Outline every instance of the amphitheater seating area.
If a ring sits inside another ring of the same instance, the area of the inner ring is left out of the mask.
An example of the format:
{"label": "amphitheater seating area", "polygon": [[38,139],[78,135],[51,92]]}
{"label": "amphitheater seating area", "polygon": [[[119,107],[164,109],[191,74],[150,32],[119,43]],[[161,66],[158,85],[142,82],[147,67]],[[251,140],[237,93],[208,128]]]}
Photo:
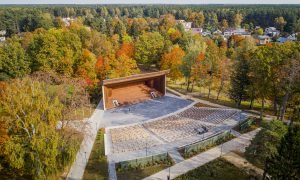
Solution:
{"label": "amphitheater seating area", "polygon": [[152,136],[140,125],[133,125],[135,126],[130,126],[128,127],[111,129],[110,131],[112,142],[113,147],[113,152],[116,153],[129,151],[133,151],[141,149],[145,149],[147,147],[151,147],[159,144],[161,143]]}
{"label": "amphitheater seating area", "polygon": [[176,116],[169,116],[169,117],[159,120],[147,123],[144,124],[144,127],[148,129],[154,133],[161,138],[168,142],[176,141],[177,140],[182,139],[195,135],[197,135],[197,131],[195,129],[206,127],[204,128],[209,129],[213,127],[214,126],[205,125],[198,121],[191,119],[183,118]]}
{"label": "amphitheater seating area", "polygon": [[192,107],[178,114],[180,117],[198,120],[200,121],[207,122],[215,124],[219,124],[221,123],[238,112],[239,111],[228,109],[224,109],[208,108],[204,108]]}
{"label": "amphitheater seating area", "polygon": [[116,128],[110,129],[110,131],[112,142],[112,152],[117,153],[140,150],[156,146],[164,142],[168,143],[175,142],[175,141],[198,135],[197,129],[201,129],[202,128],[208,130],[212,129],[217,126],[222,124],[226,119],[230,118],[235,120],[239,120],[239,114],[237,110],[227,109],[210,108],[196,107],[192,107],[179,113],[168,117],[153,121],[148,122],[138,125],[129,126],[121,128]]}

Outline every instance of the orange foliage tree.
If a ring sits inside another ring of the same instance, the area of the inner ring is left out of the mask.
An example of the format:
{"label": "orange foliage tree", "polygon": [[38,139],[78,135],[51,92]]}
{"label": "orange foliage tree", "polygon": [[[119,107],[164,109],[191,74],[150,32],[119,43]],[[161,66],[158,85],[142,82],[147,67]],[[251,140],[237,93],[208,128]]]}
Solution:
{"label": "orange foliage tree", "polygon": [[182,60],[185,55],[185,52],[178,46],[176,46],[172,48],[170,52],[163,54],[160,64],[160,69],[164,70],[166,69],[170,69],[170,72],[169,77],[173,80],[175,80],[183,76],[180,70],[180,66],[181,66],[183,61]]}

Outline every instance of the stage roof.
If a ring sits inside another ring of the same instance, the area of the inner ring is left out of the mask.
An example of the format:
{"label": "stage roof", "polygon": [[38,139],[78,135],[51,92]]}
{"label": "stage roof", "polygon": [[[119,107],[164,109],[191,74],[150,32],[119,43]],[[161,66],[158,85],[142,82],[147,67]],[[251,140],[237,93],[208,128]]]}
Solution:
{"label": "stage roof", "polygon": [[155,77],[167,74],[171,70],[162,70],[164,71],[160,71],[147,73],[138,74],[125,77],[110,79],[104,80],[102,81],[102,85],[108,85],[121,83],[131,81],[146,79]]}

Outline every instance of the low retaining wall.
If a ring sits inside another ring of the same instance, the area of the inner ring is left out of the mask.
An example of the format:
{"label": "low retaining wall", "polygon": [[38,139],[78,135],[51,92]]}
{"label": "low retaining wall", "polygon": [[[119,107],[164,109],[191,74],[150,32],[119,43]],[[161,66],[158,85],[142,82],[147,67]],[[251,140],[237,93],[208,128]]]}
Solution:
{"label": "low retaining wall", "polygon": [[124,161],[123,161],[116,163],[116,168],[118,169],[122,169],[139,168],[148,166],[162,163],[166,163],[170,161],[171,161],[171,159],[168,153],[163,153],[161,154],[160,154],[148,156],[141,158]]}

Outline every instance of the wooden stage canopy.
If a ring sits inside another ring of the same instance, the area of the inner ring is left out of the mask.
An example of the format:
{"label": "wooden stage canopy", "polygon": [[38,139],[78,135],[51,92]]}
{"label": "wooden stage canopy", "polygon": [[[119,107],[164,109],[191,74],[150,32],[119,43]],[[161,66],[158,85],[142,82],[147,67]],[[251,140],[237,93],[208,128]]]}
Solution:
{"label": "wooden stage canopy", "polygon": [[166,76],[169,70],[163,70],[165,71],[160,71],[140,74],[124,77],[112,79],[103,80],[102,82],[103,102],[104,110],[112,109],[113,108],[124,105],[134,104],[158,97],[166,95]]}

